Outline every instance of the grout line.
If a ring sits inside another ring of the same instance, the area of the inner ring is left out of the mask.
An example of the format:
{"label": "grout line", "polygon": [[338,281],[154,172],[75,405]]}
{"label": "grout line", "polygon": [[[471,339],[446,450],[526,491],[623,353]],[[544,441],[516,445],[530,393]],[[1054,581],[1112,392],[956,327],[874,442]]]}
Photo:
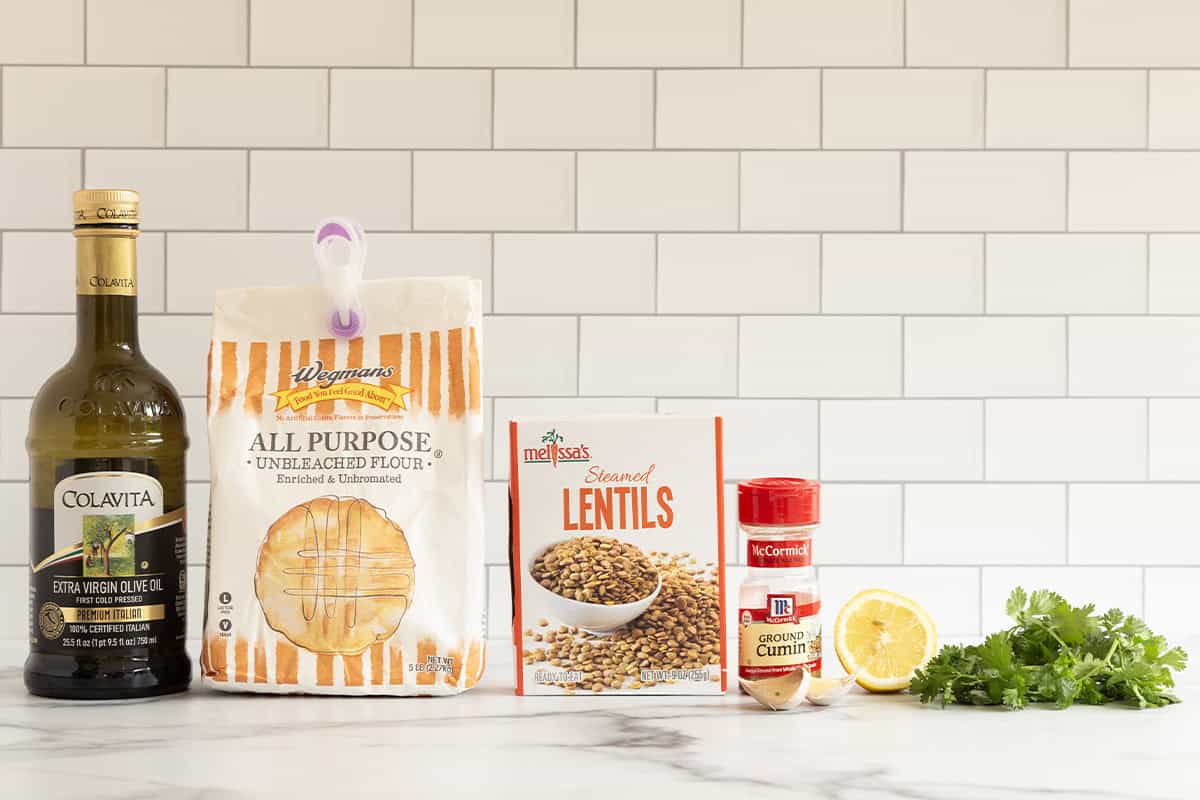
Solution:
{"label": "grout line", "polygon": [[88,27],[89,5],[89,0],[83,0],[83,16],[82,20],[83,24],[82,51],[82,65],[88,65]]}
{"label": "grout line", "polygon": [[[409,68],[415,67],[416,26],[416,7],[418,0],[410,0],[410,59]],[[247,1],[252,3],[252,0]]]}
{"label": "grout line", "polygon": [[739,67],[745,67],[745,0],[740,0],[739,5]]}
{"label": "grout line", "polygon": [[246,56],[246,63],[247,67],[252,66],[251,61],[252,54],[251,50],[252,32],[252,4],[253,0],[246,0],[246,44],[245,48]]}
{"label": "grout line", "polygon": [[[1157,65],[1150,67],[1135,65],[1075,66],[1069,68],[1058,66],[958,65],[915,65],[907,67],[876,64],[836,64],[826,68],[849,71],[925,71],[958,72],[982,69],[1001,72],[1085,73],[1090,72],[1136,72],[1148,69],[1164,72],[1196,72],[1196,65],[1183,66]],[[789,64],[730,66],[707,65],[703,66],[677,65],[664,66],[660,61],[617,65],[541,65],[533,64],[502,66],[496,68],[526,71],[564,72],[577,69],[598,72],[618,70],[646,70],[662,68],[674,71],[707,72],[723,69],[753,71],[803,71],[821,68],[819,64],[804,62]],[[170,63],[171,68],[205,70],[311,70],[325,67],[311,64],[236,64],[203,62],[184,63]],[[337,69],[368,71],[457,71],[488,68],[477,63],[390,66],[338,64]],[[6,66],[25,68],[53,68],[90,66],[113,68],[144,68],[162,65],[130,62],[94,64],[69,61],[59,62],[15,62],[6,62]]]}
{"label": "grout line", "polygon": [[579,65],[579,0],[573,0],[573,41],[573,57],[572,66],[577,69]]}
{"label": "grout line", "polygon": [[[703,155],[725,155],[733,153],[761,153],[778,155],[832,153],[865,155],[870,154],[922,153],[931,155],[955,153],[982,155],[1003,153],[1025,155],[1064,155],[1067,151],[1062,148],[1036,147],[990,147],[986,150],[976,147],[824,147],[812,146],[762,147],[664,146],[644,147],[577,147],[569,146],[551,147],[541,145],[530,147],[509,146],[493,148],[500,152],[549,154],[575,152],[626,154],[630,155],[657,151]],[[175,146],[143,145],[105,145],[94,148],[117,151],[187,151],[216,152],[247,149],[300,152],[326,148],[309,145],[264,145],[250,143],[229,145],[183,145]],[[1142,155],[1147,153],[1146,147],[1140,145],[1131,147],[1079,148],[1071,152],[1093,154]],[[484,152],[490,149],[484,146],[457,146],[431,147],[412,148],[427,152],[462,153]],[[39,144],[35,145],[9,145],[4,148],[13,151],[30,150],[77,150],[80,145]],[[352,152],[395,152],[406,147],[356,146],[340,146],[327,149]],[[1175,147],[1157,147],[1149,152],[1165,154],[1196,155],[1197,148]],[[1154,231],[1164,233],[1197,232],[1200,228],[1182,230],[1167,228]],[[1012,231],[1002,227],[997,232],[1054,232],[1055,229]],[[1111,232],[1106,229],[1086,229],[1082,232]],[[158,67],[138,67],[144,71]],[[172,66],[169,70],[178,71],[180,67]],[[338,70],[343,71],[349,68],[338,66]],[[1145,228],[1137,231],[1123,231],[1143,233]]]}
{"label": "grout line", "polygon": [[[917,236],[960,236],[965,237],[987,235],[991,237],[1038,236],[1057,238],[1076,236],[1081,231],[969,231],[925,230],[901,232],[894,229],[856,230],[824,230],[816,229],[778,230],[748,229],[744,231],[763,237],[793,237],[798,235],[846,237],[869,236],[895,236],[906,232],[911,239]],[[539,229],[425,228],[419,230],[374,228],[379,233],[418,233],[448,235],[477,235],[495,232],[513,235],[559,235],[572,232],[570,228]],[[698,230],[692,229],[638,229],[594,228],[578,231],[591,235],[634,235],[649,236],[654,234],[700,236],[726,236],[739,230],[732,228]],[[1049,316],[1114,317],[1142,316],[1137,313],[1090,312],[1057,312],[1049,314],[1041,312],[1006,312],[997,316]],[[143,232],[168,232],[216,234],[245,232],[244,229],[156,227],[143,228]],[[23,226],[10,228],[11,232],[34,233],[70,233],[71,227]],[[1089,236],[1147,236],[1146,231],[1090,231]],[[304,234],[304,229],[266,228],[253,228],[254,233],[287,234]],[[866,312],[851,314],[855,316],[897,315],[913,312],[895,311],[886,313]],[[84,148],[76,147],[62,149],[80,152],[85,149],[91,151],[112,152],[112,148]],[[922,316],[979,316],[975,314],[946,314],[919,312]],[[1162,234],[1200,234],[1199,228],[1192,230],[1174,230]],[[294,151],[264,148],[250,148],[251,152],[290,152]],[[1198,315],[1189,312],[1160,315],[1193,318]],[[224,152],[246,152],[247,148],[231,148]],[[393,153],[414,151],[392,150],[383,152]],[[334,149],[338,152],[354,152],[350,150]],[[327,152],[319,149],[311,152]]]}
{"label": "grout line", "polygon": [[902,54],[901,65],[902,68],[908,66],[907,55],[908,29],[908,13],[907,0],[901,0],[902,23],[901,30],[901,56]]}
{"label": "grout line", "polygon": [[1070,55],[1071,35],[1071,4],[1072,0],[1068,0],[1064,3],[1065,23],[1064,64],[1064,68],[1070,68],[1071,59]]}

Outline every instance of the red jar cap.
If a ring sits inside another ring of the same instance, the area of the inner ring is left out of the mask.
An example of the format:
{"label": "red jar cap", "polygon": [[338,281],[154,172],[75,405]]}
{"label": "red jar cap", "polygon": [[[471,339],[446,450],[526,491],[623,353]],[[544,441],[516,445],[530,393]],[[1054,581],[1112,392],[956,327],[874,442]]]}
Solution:
{"label": "red jar cap", "polygon": [[744,524],[755,525],[812,525],[820,522],[819,481],[796,478],[776,477],[772,478],[760,478],[738,482],[738,501],[739,521]]}

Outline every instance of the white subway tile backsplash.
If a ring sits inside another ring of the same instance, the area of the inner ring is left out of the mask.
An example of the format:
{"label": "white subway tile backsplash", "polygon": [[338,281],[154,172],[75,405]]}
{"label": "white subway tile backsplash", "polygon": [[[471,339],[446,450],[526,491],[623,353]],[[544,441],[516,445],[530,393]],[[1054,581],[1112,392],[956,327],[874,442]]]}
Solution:
{"label": "white subway tile backsplash", "polygon": [[1181,317],[1079,317],[1070,321],[1070,394],[1081,396],[1200,396],[1200,371],[1195,366],[1200,363],[1200,319]]}
{"label": "white subway tile backsplash", "polygon": [[1006,602],[1013,589],[1019,586],[1029,593],[1041,589],[1051,590],[1063,596],[1074,605],[1095,604],[1099,614],[1113,607],[1140,616],[1142,612],[1142,581],[1141,570],[1135,567],[1121,567],[985,566],[982,571],[982,610],[983,632],[987,633],[1012,627],[1013,622],[1005,613]]}
{"label": "white subway tile backsplash", "polygon": [[89,64],[210,65],[241,65],[246,63],[247,39],[247,0],[207,0],[201,4],[183,0],[87,0],[87,60]]}
{"label": "white subway tile backsplash", "polygon": [[412,58],[412,0],[341,0],[334,6],[320,0],[251,0],[250,7],[250,62],[255,65],[282,66],[409,66]]}
{"label": "white subway tile backsplash", "polygon": [[28,635],[30,621],[28,580],[29,568],[27,563],[19,566],[0,566],[0,639],[15,640],[24,640]]}
{"label": "white subway tile backsplash", "polygon": [[161,146],[164,142],[164,72],[161,68],[143,67],[8,67],[3,70],[3,142],[9,146],[71,147],[76,146]]}
{"label": "white subway tile backsplash", "polygon": [[23,64],[60,64],[83,63],[85,0],[39,0],[33,3],[26,0],[0,0],[0,18],[5,22],[0,28],[0,63]]}
{"label": "white subway tile backsplash", "polygon": [[1174,566],[1200,564],[1200,484],[1081,484],[1070,487],[1071,518],[1070,523],[1070,563],[1075,564],[1148,564]]}
{"label": "white subway tile backsplash", "polygon": [[[76,255],[74,238],[68,232],[8,232],[0,237],[0,307],[4,312],[73,313],[76,309],[74,264]],[[164,310],[164,235],[160,233],[142,233],[137,240],[137,261],[138,307],[141,312],[160,312]]]}
{"label": "white subway tile backsplash", "polygon": [[1200,66],[1200,57],[1195,48],[1195,38],[1200,29],[1200,7],[1189,0],[1071,0],[1070,51],[1070,66]]}
{"label": "white subway tile backsplash", "polygon": [[1200,261],[1200,235],[1154,235],[1149,237],[1149,309],[1150,313],[1183,314],[1200,313],[1200,269],[1195,268]]}
{"label": "white subway tile backsplash", "polygon": [[1200,399],[1150,399],[1149,404],[1149,480],[1200,480],[1200,460],[1195,454],[1200,451]]}
{"label": "white subway tile backsplash", "polygon": [[654,237],[649,234],[500,234],[495,237],[495,310],[499,313],[652,313],[654,309]]}
{"label": "white subway tile backsplash", "polygon": [[980,480],[983,476],[983,403],[975,400],[836,400],[822,401],[820,412],[821,480],[826,481],[913,481]]}
{"label": "white subway tile backsplash", "polygon": [[915,317],[906,320],[904,338],[905,396],[971,396],[986,397],[1060,395],[1065,393],[1067,373],[1066,323],[1063,319],[1030,317],[956,318]]}
{"label": "white subway tile backsplash", "polygon": [[32,399],[7,399],[0,401],[0,480],[10,480],[23,481],[29,478],[29,465],[25,443],[32,407]]}
{"label": "white subway tile backsplash", "polygon": [[567,230],[573,226],[575,182],[573,155],[569,153],[533,152],[419,152],[414,154],[413,175],[414,209],[414,228],[428,230]]}
{"label": "white subway tile backsplash", "polygon": [[720,70],[664,70],[657,73],[657,98],[656,145],[667,148],[813,148],[819,145],[821,134],[821,77],[817,70],[724,69]]}
{"label": "white subway tile backsplash", "polygon": [[1080,231],[1190,231],[1200,229],[1200,152],[1078,152],[1070,154],[1070,229]]}
{"label": "white subway tile backsplash", "polygon": [[682,396],[733,396],[737,390],[738,331],[736,319],[724,317],[643,317],[585,317],[580,320],[579,394],[596,396],[615,395]]}
{"label": "white subway tile backsplash", "polygon": [[2,483],[0,487],[0,511],[10,523],[10,535],[0,537],[0,565],[26,565],[29,561],[29,543],[25,536],[11,534],[15,532],[28,530],[30,523],[30,494],[27,486],[20,483]]}
{"label": "white subway tile backsplash", "polygon": [[320,219],[334,213],[352,218],[370,231],[403,230],[410,227],[411,213],[410,201],[411,167],[409,154],[404,152],[298,151],[252,151],[250,159],[249,225],[255,229],[311,231]]}
{"label": "white subway tile backsplash", "polygon": [[636,149],[652,147],[654,124],[654,76],[649,70],[532,70],[495,70],[494,135],[497,148],[561,149],[565,148]]}
{"label": "white subway tile backsplash", "polygon": [[984,75],[982,70],[861,69],[823,71],[823,146],[832,149],[856,149],[979,148],[983,142],[984,118]]}
{"label": "white subway tile backsplash", "polygon": [[1004,67],[1063,66],[1066,62],[1067,0],[906,0],[907,41],[907,66],[981,66]]}
{"label": "white subway tile backsplash", "polygon": [[68,199],[73,191],[80,188],[80,152],[73,150],[10,150],[0,150],[0,187],[20,187],[20,191],[0,191],[0,227],[5,229],[42,228],[68,230],[72,223]]}
{"label": "white subway tile backsplash", "polygon": [[990,148],[1139,148],[1145,146],[1147,139],[1147,97],[1145,72],[1137,71],[998,70],[989,73],[987,87],[987,141]]}
{"label": "white subway tile backsplash", "polygon": [[824,482],[821,487],[821,524],[815,536],[814,561],[818,566],[842,564],[900,564],[903,560],[903,487],[895,484],[841,484]]}
{"label": "white subway tile backsplash", "polygon": [[326,70],[300,69],[170,69],[169,74],[170,90],[167,105],[168,144],[174,147],[318,147],[328,144],[328,74]]}
{"label": "white subway tile backsplash", "polygon": [[[187,512],[193,521],[187,528],[187,565],[203,568],[207,562],[208,517],[210,492],[208,482],[187,482],[185,497]],[[203,591],[203,584],[197,584],[198,591]],[[196,523],[204,520],[204,524]]]}
{"label": "white subway tile backsplash", "polygon": [[698,399],[680,399],[662,398],[658,404],[658,413],[698,416],[723,416],[724,476],[726,480],[740,480],[770,475],[816,476],[818,470],[818,433],[817,402],[812,400]]}
{"label": "white subway tile backsplash", "polygon": [[1154,148],[1200,148],[1200,109],[1194,101],[1200,91],[1200,71],[1176,70],[1154,70],[1149,73],[1149,147]]}
{"label": "white subway tile backsplash", "polygon": [[[207,377],[205,367],[208,352],[210,347],[212,322],[208,316],[189,316],[145,315],[139,321],[139,333],[141,348],[151,364],[160,364],[172,371],[169,377],[179,395],[199,398],[205,394]],[[195,442],[195,432],[190,427],[189,432]],[[203,418],[203,412],[191,416]]]}
{"label": "white subway tile backsplash", "polygon": [[900,319],[891,317],[804,317],[745,317],[740,322],[739,373],[739,395],[754,397],[886,397],[900,394],[902,356],[901,351]]}
{"label": "white subway tile backsplash", "polygon": [[1146,479],[1146,401],[1113,399],[1009,399],[986,401],[987,479],[995,481],[1137,481]]}
{"label": "white subway tile backsplash", "polygon": [[570,66],[573,58],[573,0],[507,0],[503,4],[487,0],[414,0],[414,66],[494,66],[499,67]]}
{"label": "white subway tile backsplash", "polygon": [[899,66],[903,63],[904,41],[904,0],[744,0],[744,65],[749,66]]}
{"label": "white subway tile backsplash", "polygon": [[655,399],[648,397],[641,398],[619,397],[561,397],[539,398],[499,398],[495,400],[494,427],[492,440],[493,462],[493,476],[498,480],[508,480],[510,471],[509,422],[515,418],[525,416],[555,416],[611,414],[616,415],[642,415],[654,413]]}
{"label": "white subway tile backsplash", "polygon": [[189,444],[185,462],[187,477],[195,479],[207,479],[209,475],[209,448],[207,436],[207,416],[206,399],[202,396],[182,398]]}
{"label": "white subway tile backsplash", "polygon": [[[1200,57],[1193,46],[1200,9],[1189,0],[352,0],[216,0],[202,7],[177,0],[0,0],[0,336],[16,343],[0,416],[0,499],[19,520],[24,513],[29,399],[73,340],[71,190],[122,185],[142,191],[139,285],[143,346],[183,393],[190,435],[188,504],[202,521],[208,478],[203,367],[216,288],[291,283],[313,271],[309,232],[321,216],[340,212],[365,224],[370,245],[367,277],[465,274],[483,282],[486,559],[492,634],[507,634],[507,421],[513,414],[718,413],[725,415],[729,585],[739,580],[745,544],[737,530],[736,480],[774,472],[823,478],[825,505],[817,546],[830,620],[844,596],[872,583],[905,590],[931,607],[943,636],[978,634],[980,614],[988,631],[1002,626],[1002,599],[1016,582],[1066,590],[1072,600],[1139,610],[1144,592],[1151,623],[1192,632],[1200,559],[1194,535],[1200,522],[1200,267]],[[26,623],[22,542],[0,547],[2,631],[21,637]],[[194,524],[190,552],[193,612],[202,605],[204,535]]]}
{"label": "white subway tile backsplash", "polygon": [[578,65],[615,67],[628,66],[735,66],[739,63],[741,6],[739,0],[578,0]]}
{"label": "white subway tile backsplash", "polygon": [[905,184],[904,227],[909,230],[958,231],[1038,231],[1063,230],[1066,224],[1066,157],[1063,153],[975,152],[910,152],[905,155]]}
{"label": "white subway tile backsplash", "polygon": [[904,502],[905,564],[1060,564],[1066,561],[1067,493],[1063,485],[1023,484],[917,484],[906,486]]}
{"label": "white subway tile backsplash", "polygon": [[488,588],[487,623],[487,635],[491,638],[510,638],[512,634],[512,597],[509,570],[507,566],[488,566],[486,575]]}
{"label": "white subway tile backsplash", "polygon": [[21,397],[32,397],[51,373],[65,364],[73,349],[75,334],[75,321],[73,316],[61,315],[48,316],[36,315],[0,315],[0,339],[12,342],[21,342],[20,346],[10,348],[8,356],[10,373],[5,389],[5,395]]}
{"label": "white subway tile backsplash", "polygon": [[738,170],[737,155],[732,153],[640,152],[636,153],[584,152],[578,154],[578,227],[582,230],[731,230],[737,228],[737,190]]}
{"label": "white subway tile backsplash", "polygon": [[240,229],[247,225],[246,202],[247,158],[244,152],[224,150],[88,150],[86,157],[87,188],[133,186],[138,188],[142,200],[140,211],[143,229],[155,230]]}
{"label": "white subway tile backsplash", "polygon": [[1141,235],[1099,234],[1014,234],[987,236],[987,312],[999,314],[1137,314],[1146,311],[1146,237]]}
{"label": "white subway tile backsplash", "polygon": [[[657,268],[658,279],[657,298],[659,313],[738,313],[755,314],[816,313],[820,306],[820,244],[817,236],[801,234],[704,234],[663,234],[658,237]],[[729,281],[728,276],[739,275],[739,280]]]}
{"label": "white subway tile backsplash", "polygon": [[982,310],[984,281],[982,236],[961,234],[827,234],[822,239],[822,310],[826,313],[850,313],[975,314]]}
{"label": "white subway tile backsplash", "polygon": [[[979,570],[975,568],[911,566],[826,566],[820,568],[823,620],[826,631],[831,632],[837,612],[847,600],[867,587],[885,586],[918,602],[932,617],[940,637],[974,636],[979,634]],[[814,553],[819,553],[819,540],[814,546]],[[831,666],[836,665],[836,659],[830,658]]]}
{"label": "white subway tile backsplash", "polygon": [[1158,634],[1165,636],[1172,642],[1182,637],[1193,636],[1196,628],[1195,609],[1200,606],[1200,583],[1197,579],[1197,570],[1184,567],[1147,568],[1144,573],[1145,589],[1145,607],[1143,611],[1146,623]]}
{"label": "white subway tile backsplash", "polygon": [[340,148],[488,148],[491,136],[491,76],[487,70],[408,70],[342,69],[332,71],[330,122],[330,144]]}
{"label": "white subway tile backsplash", "polygon": [[900,154],[887,152],[842,153],[836,152],[787,153],[747,152],[741,156],[741,223],[745,230],[858,231],[899,229],[901,183]]}
{"label": "white subway tile backsplash", "polygon": [[576,319],[572,317],[523,317],[489,316],[484,319],[483,333],[487,356],[487,369],[483,376],[482,391],[491,396],[577,395],[578,352]]}
{"label": "white subway tile backsplash", "polygon": [[266,287],[286,285],[295,281],[298,267],[311,261],[311,236],[299,233],[286,235],[251,233],[169,233],[168,238],[169,255],[166,306],[168,313],[209,313],[213,308],[216,290],[249,285]]}

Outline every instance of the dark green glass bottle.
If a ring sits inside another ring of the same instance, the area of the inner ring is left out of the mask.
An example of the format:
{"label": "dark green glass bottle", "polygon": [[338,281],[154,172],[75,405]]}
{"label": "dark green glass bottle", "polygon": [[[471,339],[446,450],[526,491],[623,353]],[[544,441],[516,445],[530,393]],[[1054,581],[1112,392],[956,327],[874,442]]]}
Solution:
{"label": "dark green glass bottle", "polygon": [[74,195],[77,260],[77,330],[75,350],[69,361],[46,381],[34,400],[27,443],[30,460],[31,524],[30,547],[30,653],[23,672],[27,688],[34,694],[58,698],[103,699],[145,697],[187,689],[192,667],[185,648],[186,612],[185,455],[187,440],[181,400],[166,378],[146,361],[138,345],[136,247],[139,223],[138,194],[128,190],[82,190]]}

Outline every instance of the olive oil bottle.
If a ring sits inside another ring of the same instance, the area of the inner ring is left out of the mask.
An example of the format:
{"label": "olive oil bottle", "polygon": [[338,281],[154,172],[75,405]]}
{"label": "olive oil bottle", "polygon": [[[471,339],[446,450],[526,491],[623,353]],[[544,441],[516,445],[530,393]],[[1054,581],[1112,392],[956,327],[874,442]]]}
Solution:
{"label": "olive oil bottle", "polygon": [[136,247],[139,225],[139,194],[128,190],[83,190],[74,194],[77,277],[76,346],[68,362],[48,379],[34,399],[27,445],[30,458],[31,499],[30,652],[24,671],[25,686],[34,694],[58,698],[105,699],[142,697],[186,690],[192,666],[185,650],[186,581],[185,488],[186,433],[180,398],[165,377],[145,360],[138,343]]}

